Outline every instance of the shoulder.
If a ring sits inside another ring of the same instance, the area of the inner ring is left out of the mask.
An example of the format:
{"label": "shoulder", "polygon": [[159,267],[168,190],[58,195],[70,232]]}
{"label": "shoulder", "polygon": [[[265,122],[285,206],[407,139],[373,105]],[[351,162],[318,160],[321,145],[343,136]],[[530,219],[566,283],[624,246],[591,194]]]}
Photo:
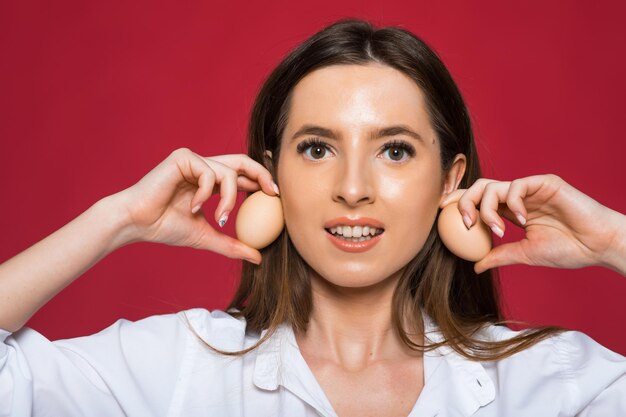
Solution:
{"label": "shoulder", "polygon": [[194,340],[204,347],[208,345],[215,348],[227,351],[233,351],[242,350],[256,343],[260,339],[260,334],[249,332],[247,328],[247,321],[243,318],[236,318],[228,312],[221,310],[214,310],[210,311],[203,308],[196,308],[187,310],[178,313],[178,317],[184,324],[186,329]]}
{"label": "shoulder", "polygon": [[[626,364],[625,357],[605,347],[583,332],[568,330],[545,339],[510,357],[514,359],[519,356],[525,359],[550,360],[560,364],[563,372],[568,374],[574,368],[578,368],[582,366],[589,366],[596,367],[606,363]],[[491,325],[481,330],[481,337],[493,341],[505,341],[524,333],[524,330],[516,331],[504,326],[495,326]]]}
{"label": "shoulder", "polygon": [[[544,357],[549,357],[560,362],[565,369],[586,364],[602,363],[603,361],[626,362],[625,357],[605,347],[583,332],[578,331],[568,330],[545,339],[533,345],[519,353],[527,356]],[[482,336],[489,340],[498,341],[502,341],[511,339],[516,336],[523,334],[524,330],[516,331],[504,326],[496,326],[492,325],[482,329]],[[514,357],[519,354],[511,356]]]}
{"label": "shoulder", "polygon": [[189,341],[199,337],[210,343],[210,340],[228,338],[241,339],[245,330],[245,320],[236,319],[226,312],[219,310],[210,311],[202,308],[194,308],[176,313],[150,316],[136,321],[121,319],[99,332],[88,336],[62,340],[54,342],[57,347],[77,352],[119,352],[125,355],[156,356],[166,355],[171,356],[179,356],[189,343]]}
{"label": "shoulder", "polygon": [[[556,401],[560,398],[574,411],[579,411],[601,394],[610,396],[613,391],[626,399],[626,357],[608,349],[583,332],[577,331],[565,331],[541,341],[518,353],[498,361],[485,363],[485,368],[499,383],[501,389],[514,391],[521,395],[523,391],[534,392],[539,387]],[[489,326],[483,330],[483,335],[491,340],[506,340],[523,333],[523,331],[515,331],[503,326]]]}
{"label": "shoulder", "polygon": [[177,313],[177,316],[187,323],[192,325],[196,330],[205,330],[209,332],[216,330],[219,331],[223,331],[246,332],[246,321],[242,318],[236,318],[228,312],[221,310],[209,310],[202,308],[194,308]]}

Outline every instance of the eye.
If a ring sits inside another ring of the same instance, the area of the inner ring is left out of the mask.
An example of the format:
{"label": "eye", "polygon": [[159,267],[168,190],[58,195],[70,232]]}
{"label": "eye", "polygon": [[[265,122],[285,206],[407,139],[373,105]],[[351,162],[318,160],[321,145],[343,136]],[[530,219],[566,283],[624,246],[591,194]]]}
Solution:
{"label": "eye", "polygon": [[395,162],[401,162],[414,156],[416,152],[413,146],[403,141],[394,140],[394,141],[386,143],[383,147],[383,154],[387,154],[389,159]]}
{"label": "eye", "polygon": [[299,154],[305,154],[306,158],[312,160],[318,160],[325,159],[325,157],[330,151],[328,145],[324,142],[316,138],[306,140],[298,144],[296,149]]}

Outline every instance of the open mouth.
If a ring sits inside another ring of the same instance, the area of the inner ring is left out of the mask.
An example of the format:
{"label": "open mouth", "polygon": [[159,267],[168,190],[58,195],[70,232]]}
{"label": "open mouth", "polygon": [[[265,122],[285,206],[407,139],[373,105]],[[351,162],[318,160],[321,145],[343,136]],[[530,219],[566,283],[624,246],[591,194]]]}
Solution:
{"label": "open mouth", "polygon": [[369,240],[383,233],[385,229],[366,226],[339,226],[325,229],[327,233],[331,234],[336,237],[349,242],[361,242]]}

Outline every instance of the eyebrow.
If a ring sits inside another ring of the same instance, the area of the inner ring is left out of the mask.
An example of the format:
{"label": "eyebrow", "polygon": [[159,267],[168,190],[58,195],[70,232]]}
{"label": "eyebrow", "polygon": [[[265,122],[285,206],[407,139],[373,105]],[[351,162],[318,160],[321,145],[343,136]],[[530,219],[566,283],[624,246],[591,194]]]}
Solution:
{"label": "eyebrow", "polygon": [[[394,126],[385,127],[374,131],[370,137],[371,141],[377,139],[384,137],[400,135],[406,135],[424,143],[422,136],[407,126],[405,125],[392,125]],[[339,137],[335,132],[330,129],[315,125],[305,124],[291,137],[290,142],[291,142],[301,136],[310,135],[318,136],[339,141]]]}

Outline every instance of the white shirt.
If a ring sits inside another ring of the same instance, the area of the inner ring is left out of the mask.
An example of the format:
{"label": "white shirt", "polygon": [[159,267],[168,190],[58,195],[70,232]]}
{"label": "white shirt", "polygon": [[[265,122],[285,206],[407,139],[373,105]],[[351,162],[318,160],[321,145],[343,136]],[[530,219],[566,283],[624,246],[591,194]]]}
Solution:
{"label": "white shirt", "polygon": [[[194,309],[176,314],[150,317],[136,322],[120,320],[101,332],[91,336],[51,342],[32,329],[25,328],[14,334],[0,330],[0,400],[0,416],[235,416],[336,416],[335,412],[299,351],[293,332],[289,326],[284,325],[264,344],[243,357],[224,356],[208,349],[189,328],[184,318],[185,313],[196,332],[207,342],[220,349],[238,350],[252,345],[260,336],[245,333],[245,320],[236,319],[224,312]],[[426,353],[424,357],[425,385],[409,416],[474,416],[478,417],[513,416],[626,416],[626,358],[601,346],[583,333],[568,331],[503,360],[483,363],[467,360],[447,347]],[[510,337],[517,333],[505,327],[489,326],[481,334],[494,340]],[[425,316],[425,328],[431,340],[442,340],[429,318]]]}

